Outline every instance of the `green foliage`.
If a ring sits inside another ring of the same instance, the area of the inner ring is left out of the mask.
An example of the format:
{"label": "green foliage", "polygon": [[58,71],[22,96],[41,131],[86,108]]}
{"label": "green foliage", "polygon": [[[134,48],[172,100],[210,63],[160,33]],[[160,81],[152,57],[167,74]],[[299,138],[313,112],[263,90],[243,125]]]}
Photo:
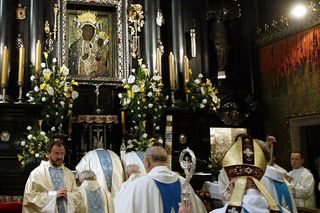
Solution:
{"label": "green foliage", "polygon": [[192,80],[187,83],[186,95],[187,93],[188,99],[186,105],[186,107],[192,110],[193,111],[201,110],[202,111],[204,110],[210,112],[216,112],[216,111],[220,106],[220,100],[217,95],[218,95],[218,89],[214,87],[209,79],[203,77],[200,73],[197,78]]}

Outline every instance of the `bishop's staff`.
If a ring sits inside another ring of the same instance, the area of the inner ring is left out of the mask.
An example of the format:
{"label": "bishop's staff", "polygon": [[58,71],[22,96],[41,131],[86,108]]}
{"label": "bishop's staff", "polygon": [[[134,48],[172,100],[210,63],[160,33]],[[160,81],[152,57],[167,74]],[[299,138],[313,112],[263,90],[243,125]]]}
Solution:
{"label": "bishop's staff", "polygon": [[[183,169],[186,176],[185,182],[183,184],[182,195],[182,199],[186,207],[187,206],[189,205],[189,196],[190,194],[189,183],[194,173],[196,166],[196,158],[193,151],[187,147],[187,148],[183,150],[180,154],[179,161],[181,168]],[[186,156],[187,152],[191,157],[191,159],[190,160],[188,156]]]}

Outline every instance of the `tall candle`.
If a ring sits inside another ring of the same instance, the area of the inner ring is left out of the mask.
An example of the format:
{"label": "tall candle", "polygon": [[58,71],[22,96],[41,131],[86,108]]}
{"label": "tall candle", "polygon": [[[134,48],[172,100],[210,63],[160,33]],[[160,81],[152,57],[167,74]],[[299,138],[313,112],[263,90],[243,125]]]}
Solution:
{"label": "tall candle", "polygon": [[9,53],[7,47],[5,46],[3,50],[2,65],[2,70],[1,85],[7,85],[8,81],[8,65]]}
{"label": "tall candle", "polygon": [[190,79],[189,72],[189,60],[187,56],[184,56],[183,62],[184,68],[184,81],[185,91],[187,87],[186,86]]}
{"label": "tall candle", "polygon": [[39,73],[39,72],[41,68],[41,44],[39,39],[36,44],[36,53],[35,68],[35,72],[38,73]]}
{"label": "tall candle", "polygon": [[25,50],[24,46],[21,46],[19,49],[19,60],[18,75],[18,81],[19,83],[23,83],[24,79],[24,72],[25,56]]}
{"label": "tall candle", "polygon": [[169,66],[170,82],[170,87],[171,89],[175,89],[176,88],[175,77],[175,71],[174,60],[174,56],[172,52],[170,52],[169,57]]}
{"label": "tall candle", "polygon": [[123,111],[121,113],[121,117],[122,129],[122,133],[124,136],[126,131],[125,126],[125,112]]}
{"label": "tall candle", "polygon": [[156,68],[159,74],[159,76],[163,77],[162,76],[162,63],[161,58],[162,60],[162,54],[160,49],[158,48],[157,47],[156,56]]}

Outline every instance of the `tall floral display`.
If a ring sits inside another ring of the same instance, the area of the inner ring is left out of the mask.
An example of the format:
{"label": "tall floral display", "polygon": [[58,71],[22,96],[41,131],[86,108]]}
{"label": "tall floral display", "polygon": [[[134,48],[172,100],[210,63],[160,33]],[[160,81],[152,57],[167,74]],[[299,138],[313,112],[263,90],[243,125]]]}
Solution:
{"label": "tall floral display", "polygon": [[161,76],[156,71],[152,77],[147,67],[142,63],[142,59],[139,60],[137,72],[133,69],[127,80],[124,80],[123,85],[125,92],[119,93],[120,103],[130,118],[129,139],[127,149],[130,150],[144,150],[148,147],[159,141],[157,138],[156,131],[159,127],[159,124],[166,102],[165,98],[162,92],[163,85],[161,80]]}
{"label": "tall floral display", "polygon": [[192,111],[196,111],[200,110],[201,111],[216,112],[217,110],[220,106],[220,99],[218,96],[218,89],[212,85],[210,79],[204,78],[202,74],[199,74],[196,78],[186,84],[186,90],[187,100],[186,107],[192,110]]}
{"label": "tall floral display", "polygon": [[74,86],[78,85],[76,81],[69,79],[69,69],[64,65],[60,67],[57,64],[57,59],[53,58],[52,63],[49,64],[48,59],[48,55],[45,51],[44,56],[46,62],[41,64],[41,69],[30,77],[33,87],[27,94],[30,103],[42,105],[41,120],[34,122],[33,127],[29,126],[27,127],[28,133],[26,133],[26,138],[17,141],[17,147],[20,151],[18,158],[22,166],[33,163],[37,163],[46,158],[45,150],[47,142],[51,139],[64,136],[64,124],[72,110],[73,106],[73,102],[78,96],[78,92],[74,91]]}

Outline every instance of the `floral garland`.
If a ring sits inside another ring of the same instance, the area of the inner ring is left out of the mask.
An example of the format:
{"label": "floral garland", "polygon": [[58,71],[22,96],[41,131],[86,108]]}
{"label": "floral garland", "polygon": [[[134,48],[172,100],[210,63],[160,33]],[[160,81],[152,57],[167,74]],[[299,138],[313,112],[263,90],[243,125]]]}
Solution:
{"label": "floral garland", "polygon": [[220,106],[220,100],[217,95],[218,95],[218,89],[214,87],[209,79],[205,78],[204,78],[202,74],[199,74],[197,78],[193,80],[188,82],[186,86],[187,101],[186,106],[187,107],[194,111],[201,110],[205,110],[211,112],[216,112],[217,110]]}
{"label": "floral garland", "polygon": [[161,116],[166,105],[166,98],[161,91],[163,86],[160,74],[156,71],[152,77],[150,76],[149,71],[143,63],[142,65],[142,59],[138,59],[139,65],[137,74],[134,69],[128,79],[123,81],[123,88],[127,91],[119,93],[120,103],[123,108],[127,112],[130,117],[131,123],[131,129],[132,131],[129,137],[133,140],[129,140],[127,150],[145,150],[153,142],[158,141],[160,144],[162,140],[159,141],[154,138],[156,129],[159,129],[159,124]]}
{"label": "floral garland", "polygon": [[37,163],[46,158],[46,145],[48,141],[57,137],[64,137],[64,132],[63,125],[69,113],[71,113],[73,106],[73,102],[78,96],[78,92],[74,91],[74,86],[79,84],[69,78],[69,69],[64,65],[58,68],[56,57],[52,59],[52,64],[49,66],[48,59],[48,53],[44,52],[45,63],[41,63],[42,70],[40,71],[38,80],[34,74],[30,78],[34,89],[30,91],[25,95],[28,97],[31,104],[37,104],[42,105],[41,117],[42,117],[41,122],[35,122],[33,127],[29,126],[27,128],[28,132],[27,137],[16,142],[17,148],[21,153],[17,155],[22,166],[32,163]]}

